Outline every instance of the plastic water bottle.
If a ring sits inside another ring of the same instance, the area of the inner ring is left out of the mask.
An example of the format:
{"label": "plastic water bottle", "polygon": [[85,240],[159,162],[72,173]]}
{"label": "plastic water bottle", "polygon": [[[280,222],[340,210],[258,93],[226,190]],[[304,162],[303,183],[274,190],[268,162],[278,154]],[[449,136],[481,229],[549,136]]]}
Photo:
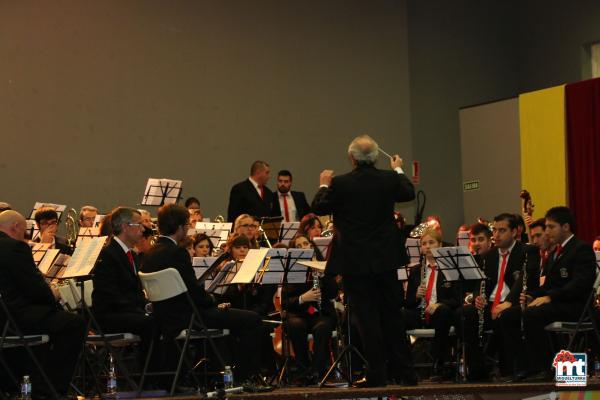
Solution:
{"label": "plastic water bottle", "polygon": [[233,387],[234,385],[233,372],[230,366],[226,365],[224,370],[223,377],[224,389],[228,389]]}
{"label": "plastic water bottle", "polygon": [[113,357],[111,353],[109,356],[109,370],[107,378],[106,394],[109,395],[116,395],[117,391],[117,379],[115,371],[115,367]]}
{"label": "plastic water bottle", "polygon": [[32,387],[29,375],[24,375],[23,378],[20,388],[21,388],[21,394],[20,399],[23,400],[31,400]]}

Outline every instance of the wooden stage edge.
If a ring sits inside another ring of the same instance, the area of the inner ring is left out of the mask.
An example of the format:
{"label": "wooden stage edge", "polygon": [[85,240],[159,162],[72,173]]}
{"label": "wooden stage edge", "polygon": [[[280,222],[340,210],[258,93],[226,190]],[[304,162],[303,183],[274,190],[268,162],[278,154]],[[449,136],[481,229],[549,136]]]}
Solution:
{"label": "wooden stage edge", "polygon": [[[567,392],[600,391],[600,381],[589,383],[586,387],[557,387],[553,382],[535,383],[521,383],[501,384],[489,383],[467,384],[443,383],[425,383],[410,387],[404,386],[390,385],[385,387],[367,388],[358,389],[354,388],[333,388],[301,387],[280,388],[268,393],[245,393],[227,396],[228,399],[242,400],[249,399],[255,400],[259,399],[286,400],[327,399],[341,399],[372,398],[392,396],[400,397],[413,396],[422,396],[427,397],[431,396],[450,395],[454,398],[467,397],[478,399],[485,398],[489,395],[496,395],[495,398],[512,399],[530,397],[546,393],[563,391]],[[198,396],[182,396],[170,398],[179,400],[198,399]]]}

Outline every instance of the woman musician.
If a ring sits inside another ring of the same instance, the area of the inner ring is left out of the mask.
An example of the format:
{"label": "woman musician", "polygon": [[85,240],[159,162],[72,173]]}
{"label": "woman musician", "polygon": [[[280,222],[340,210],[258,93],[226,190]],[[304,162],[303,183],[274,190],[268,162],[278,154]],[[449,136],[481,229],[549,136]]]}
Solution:
{"label": "woman musician", "polygon": [[432,354],[434,358],[434,363],[431,380],[442,380],[444,376],[444,364],[448,356],[449,342],[449,333],[454,317],[454,310],[460,303],[460,294],[457,287],[451,282],[446,282],[443,276],[438,269],[431,250],[441,247],[442,239],[439,231],[427,228],[421,237],[421,252],[423,259],[421,265],[412,269],[409,276],[406,299],[405,308],[402,312],[408,329],[414,329],[422,327],[435,329]]}
{"label": "woman musician", "polygon": [[[306,384],[314,384],[327,371],[329,355],[329,344],[332,332],[336,326],[336,312],[331,301],[337,294],[337,287],[333,277],[321,277],[308,268],[306,283],[293,283],[285,285],[282,291],[282,306],[287,311],[288,331],[294,350],[297,362],[307,370],[304,376]],[[298,235],[290,243],[290,247],[299,248],[312,248],[311,243],[306,235]],[[310,361],[307,337],[308,333],[312,333],[314,342],[312,359]]]}

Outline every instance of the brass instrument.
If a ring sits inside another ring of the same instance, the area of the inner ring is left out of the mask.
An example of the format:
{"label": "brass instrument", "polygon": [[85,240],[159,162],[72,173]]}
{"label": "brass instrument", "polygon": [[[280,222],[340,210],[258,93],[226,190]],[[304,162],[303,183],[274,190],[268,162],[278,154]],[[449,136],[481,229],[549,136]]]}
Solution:
{"label": "brass instrument", "polygon": [[218,215],[214,218],[213,222],[216,223],[224,223],[225,221],[224,217],[222,215]]}
{"label": "brass instrument", "polygon": [[266,243],[268,247],[268,248],[272,248],[272,246],[269,239],[261,225],[260,227],[259,225],[259,232],[262,237]]}
{"label": "brass instrument", "polygon": [[522,199],[522,212],[524,216],[527,216],[532,217],[535,206],[533,203],[530,193],[527,190],[523,189],[520,194],[520,198]]}
{"label": "brass instrument", "polygon": [[76,242],[78,234],[78,228],[79,226],[77,222],[78,218],[78,214],[76,210],[70,207],[66,213],[65,224],[66,232],[66,236],[67,242],[69,247],[73,248]]}
{"label": "brass instrument", "polygon": [[[483,347],[484,320],[484,308],[480,309],[482,310],[477,309],[478,315],[478,329],[479,343],[480,347]],[[480,285],[480,296],[484,304],[487,300],[485,291],[486,289],[486,280],[485,278],[481,280]]]}
{"label": "brass instrument", "polygon": [[329,229],[324,231],[323,231],[320,236],[323,237],[329,237],[333,236],[334,232],[334,230],[333,229]]}
{"label": "brass instrument", "polygon": [[421,223],[415,227],[410,231],[409,237],[414,238],[420,238],[427,229],[431,229],[435,227],[435,226],[440,223],[436,220],[433,219],[428,221]]}

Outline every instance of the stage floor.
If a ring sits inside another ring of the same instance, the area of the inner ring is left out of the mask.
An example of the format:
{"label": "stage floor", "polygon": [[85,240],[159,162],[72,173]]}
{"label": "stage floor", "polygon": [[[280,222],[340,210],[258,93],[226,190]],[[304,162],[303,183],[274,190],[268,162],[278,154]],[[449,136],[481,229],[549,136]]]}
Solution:
{"label": "stage floor", "polygon": [[[545,398],[566,400],[577,399],[600,399],[600,381],[590,383],[584,388],[558,388],[552,383],[526,383],[504,384],[487,383],[473,384],[438,383],[423,383],[413,387],[397,386],[392,385],[381,388],[365,388],[361,389],[349,388],[334,388],[300,387],[279,388],[267,393],[245,393],[226,396],[228,399],[245,400],[269,399],[273,400],[342,399],[415,398],[424,399],[474,399],[506,400],[531,398],[538,395],[540,400]],[[196,396],[182,396],[174,398],[183,400],[199,398]],[[558,393],[554,398],[547,395],[553,392]]]}

